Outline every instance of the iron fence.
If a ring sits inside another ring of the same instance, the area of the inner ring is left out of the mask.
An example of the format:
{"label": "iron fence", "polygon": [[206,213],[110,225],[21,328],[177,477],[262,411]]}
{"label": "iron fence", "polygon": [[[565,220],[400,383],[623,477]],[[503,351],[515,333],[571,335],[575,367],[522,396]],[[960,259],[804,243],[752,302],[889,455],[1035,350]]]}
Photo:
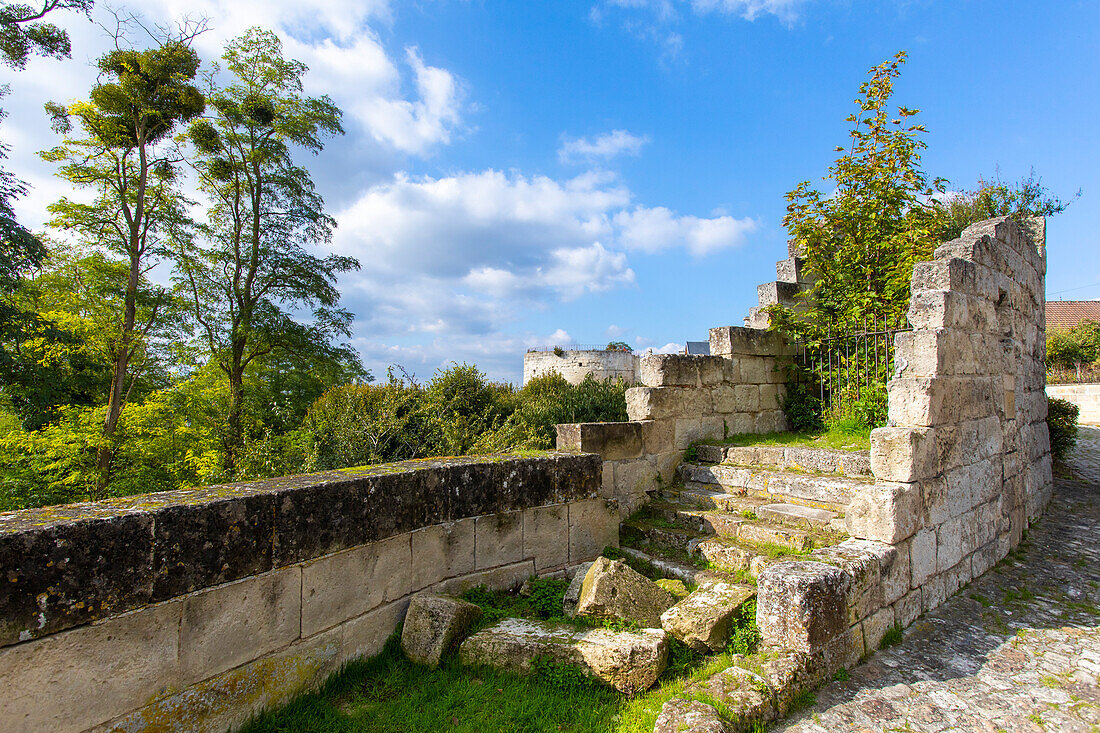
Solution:
{"label": "iron fence", "polygon": [[823,409],[827,410],[834,405],[837,396],[843,395],[847,398],[858,399],[865,390],[884,385],[893,374],[895,353],[894,336],[911,330],[906,318],[897,321],[875,318],[865,322],[863,330],[834,335],[810,342],[799,342],[796,347],[796,362],[800,367],[797,379],[816,388]]}

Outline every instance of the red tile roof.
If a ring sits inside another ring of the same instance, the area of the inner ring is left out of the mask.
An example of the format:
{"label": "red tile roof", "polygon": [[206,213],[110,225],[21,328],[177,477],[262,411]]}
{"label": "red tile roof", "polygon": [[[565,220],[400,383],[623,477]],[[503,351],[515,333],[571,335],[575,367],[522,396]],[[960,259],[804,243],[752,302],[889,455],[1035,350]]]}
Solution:
{"label": "red tile roof", "polygon": [[1069,330],[1085,319],[1100,322],[1100,300],[1070,301],[1047,301],[1046,306],[1046,322],[1047,330],[1062,329]]}

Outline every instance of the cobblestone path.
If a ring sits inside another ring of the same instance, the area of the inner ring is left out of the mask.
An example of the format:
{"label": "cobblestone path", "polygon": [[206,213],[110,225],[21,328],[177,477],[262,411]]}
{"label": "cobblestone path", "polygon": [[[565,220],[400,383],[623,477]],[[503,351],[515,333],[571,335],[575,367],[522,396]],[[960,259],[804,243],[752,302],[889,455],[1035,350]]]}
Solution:
{"label": "cobblestone path", "polygon": [[1100,732],[1100,428],[1083,428],[1071,467],[1085,482],[1056,480],[1054,497],[1043,518],[1034,525],[1022,545],[1005,560],[905,631],[902,643],[877,653],[850,673],[850,679],[831,683],[818,692],[816,704],[773,728],[791,733],[818,733],[838,731],[1009,731],[1077,731]]}

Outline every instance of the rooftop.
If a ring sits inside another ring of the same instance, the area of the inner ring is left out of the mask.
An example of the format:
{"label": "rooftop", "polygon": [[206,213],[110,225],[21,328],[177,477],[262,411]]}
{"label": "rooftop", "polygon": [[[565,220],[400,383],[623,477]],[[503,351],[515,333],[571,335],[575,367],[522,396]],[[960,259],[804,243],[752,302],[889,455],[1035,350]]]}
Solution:
{"label": "rooftop", "polygon": [[1047,301],[1046,306],[1046,324],[1048,330],[1059,329],[1070,330],[1082,321],[1091,320],[1100,322],[1100,300],[1066,300],[1064,301]]}

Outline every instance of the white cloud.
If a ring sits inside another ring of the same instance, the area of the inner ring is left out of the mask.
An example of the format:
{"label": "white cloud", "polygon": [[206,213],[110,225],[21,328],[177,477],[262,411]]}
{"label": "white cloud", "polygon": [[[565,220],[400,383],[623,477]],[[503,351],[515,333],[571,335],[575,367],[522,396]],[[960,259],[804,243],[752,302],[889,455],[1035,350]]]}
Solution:
{"label": "white cloud", "polygon": [[605,331],[605,336],[610,339],[618,339],[624,336],[630,329],[611,324]]}
{"label": "white cloud", "polygon": [[559,159],[564,163],[571,163],[601,159],[609,159],[623,154],[637,156],[643,146],[649,142],[649,137],[633,135],[625,130],[618,129],[602,134],[591,140],[585,137],[571,139],[563,137],[563,142],[558,151]]}
{"label": "white cloud", "polygon": [[694,11],[701,14],[712,12],[718,12],[730,15],[737,15],[751,22],[762,15],[770,14],[775,16],[784,22],[790,23],[797,19],[799,7],[805,4],[807,0],[691,0],[691,5]]}
{"label": "white cloud", "polygon": [[710,218],[701,218],[693,216],[679,216],[665,207],[637,207],[632,210],[618,212],[613,220],[621,230],[621,241],[624,247],[650,253],[657,252],[673,246],[683,246],[695,256],[702,256],[718,250],[739,246],[744,243],[746,235],[756,231],[757,223],[751,218],[737,219],[727,215]]}

